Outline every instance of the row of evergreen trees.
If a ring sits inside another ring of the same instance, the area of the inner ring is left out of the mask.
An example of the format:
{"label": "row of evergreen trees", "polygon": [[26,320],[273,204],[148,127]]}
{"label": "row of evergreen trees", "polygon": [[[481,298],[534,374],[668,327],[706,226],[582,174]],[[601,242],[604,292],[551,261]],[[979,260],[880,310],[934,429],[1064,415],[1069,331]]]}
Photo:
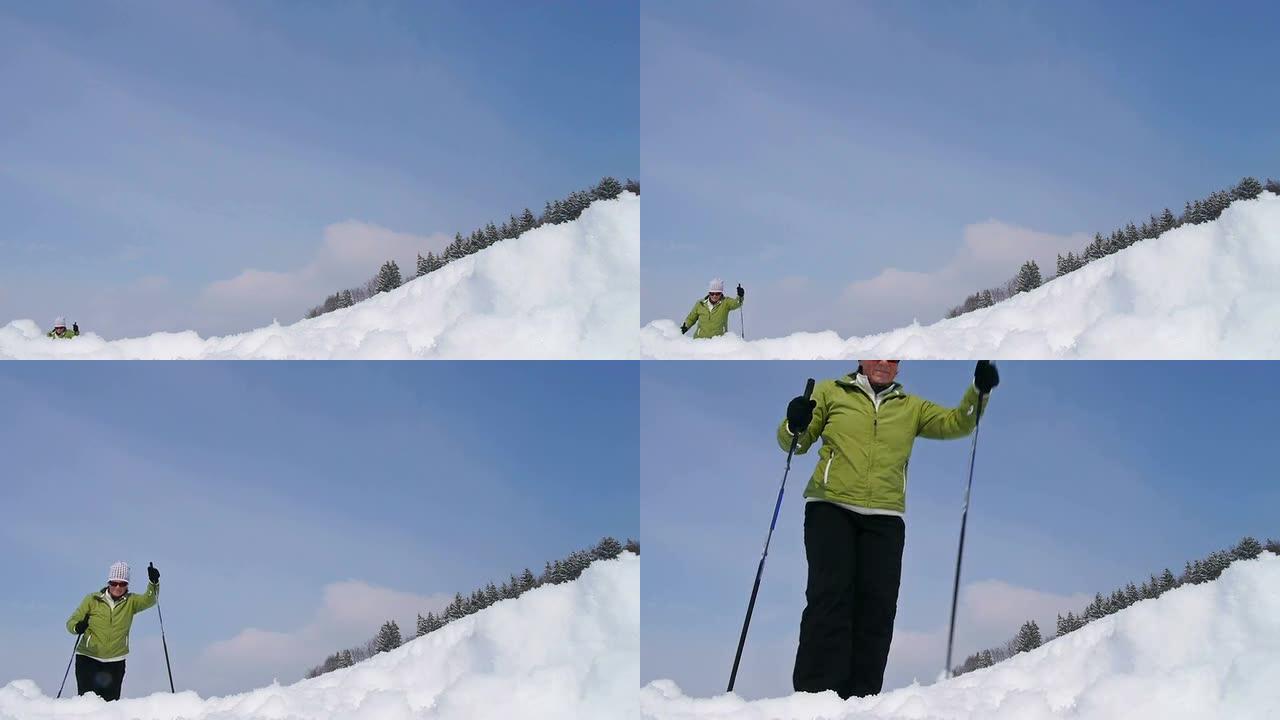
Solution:
{"label": "row of evergreen trees", "polygon": [[[1057,616],[1055,637],[1060,637],[1089,623],[1124,609],[1144,599],[1153,599],[1172,589],[1188,584],[1198,584],[1216,580],[1231,563],[1237,560],[1257,558],[1264,550],[1280,556],[1280,541],[1268,539],[1264,545],[1254,538],[1246,536],[1230,549],[1213,552],[1205,558],[1186,563],[1183,573],[1176,577],[1167,567],[1159,574],[1152,574],[1140,586],[1131,582],[1105,596],[1100,593],[1078,615],[1072,612]],[[1016,654],[1037,648],[1042,644],[1041,631],[1036,622],[1032,620],[1024,623],[1016,635],[1003,646],[984,650],[967,657],[961,665],[952,670],[955,675],[990,666]]]}
{"label": "row of evergreen trees", "polygon": [[[1140,241],[1157,237],[1165,232],[1185,224],[1198,224],[1216,220],[1233,201],[1256,198],[1264,189],[1280,196],[1280,182],[1269,178],[1264,185],[1255,178],[1245,177],[1233,188],[1213,192],[1205,198],[1186,203],[1182,214],[1176,217],[1167,207],[1159,214],[1152,214],[1140,227],[1131,222],[1105,236],[1096,232],[1093,239],[1079,254],[1072,252],[1056,256],[1056,278],[1083,267],[1093,261],[1127,248]],[[1042,284],[1041,273],[1037,263],[1028,260],[1020,269],[1017,275],[1003,286],[981,291],[966,297],[963,303],[950,309],[945,317],[953,318],[976,309],[991,306],[1016,294],[1034,289]]]}
{"label": "row of evergreen trees", "polygon": [[[605,537],[592,548],[572,552],[565,558],[546,563],[543,573],[536,577],[527,567],[520,574],[513,574],[499,586],[491,582],[465,596],[459,593],[439,615],[429,611],[425,618],[419,613],[416,620],[416,636],[419,637],[442,627],[453,621],[475,613],[503,600],[516,598],[529,590],[548,584],[559,584],[577,579],[593,561],[617,558],[624,550],[639,555],[640,547],[637,541],[629,538],[624,544],[611,537]],[[337,652],[325,658],[324,662],[308,671],[305,677],[313,678],[336,669],[349,667],[371,656],[397,648],[403,643],[401,631],[395,620],[389,620],[382,625],[374,637],[361,646]]]}
{"label": "row of evergreen trees", "polygon": [[[420,253],[416,259],[416,278],[445,266],[449,263],[489,247],[502,240],[515,238],[532,229],[549,224],[558,224],[576,220],[592,202],[616,198],[624,191],[640,195],[639,181],[627,179],[624,184],[611,177],[605,177],[593,187],[571,193],[564,199],[547,202],[541,215],[535,216],[527,207],[519,214],[512,214],[499,226],[491,222],[465,236],[458,232],[439,256],[430,251],[424,258]],[[385,262],[376,275],[360,287],[339,291],[327,297],[323,303],[309,310],[306,317],[313,318],[340,308],[349,307],[371,296],[397,288],[403,283],[398,263],[392,260]]]}

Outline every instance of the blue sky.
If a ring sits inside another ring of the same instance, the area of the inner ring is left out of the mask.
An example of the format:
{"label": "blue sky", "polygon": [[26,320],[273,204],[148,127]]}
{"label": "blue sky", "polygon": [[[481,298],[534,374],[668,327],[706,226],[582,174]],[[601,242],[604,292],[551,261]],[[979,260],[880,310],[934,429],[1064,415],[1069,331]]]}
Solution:
{"label": "blue sky", "polygon": [[1271,48],[1280,8],[1260,1],[1216,6],[1193,3],[844,3],[682,3],[654,0],[641,8],[641,145],[647,194],[642,319],[682,318],[713,276],[748,287],[747,337],[826,329],[861,334],[937,319],[971,292],[1005,282],[1028,257],[1052,264],[1056,253],[1079,248],[1095,231],[1106,231],[1233,184],[1245,175],[1280,177],[1280,137],[1273,131],[1280,100]]}
{"label": "blue sky", "polygon": [[[0,7],[0,85],[6,100],[0,130],[0,319],[31,317],[43,325],[64,314],[110,337],[164,329],[224,332],[295,319],[331,291],[364,282],[388,256],[404,264],[462,232],[592,184],[605,174],[623,177],[639,174],[638,9],[633,3],[402,3],[105,2],[90,6],[62,1]],[[284,297],[248,295],[227,284],[249,269],[285,273],[299,286]]]}
{"label": "blue sky", "polygon": [[[1280,490],[1274,482],[1274,454],[1257,430],[1271,423],[1280,382],[1271,364],[1155,362],[1001,362],[1001,382],[982,421],[967,539],[956,658],[1004,642],[1029,618],[1051,634],[1056,613],[1081,609],[1093,595],[1168,568],[1179,574],[1185,562],[1233,544],[1246,534],[1280,539]],[[671,677],[690,695],[707,696],[723,692],[785,461],[773,438],[789,399],[802,392],[806,377],[831,378],[852,371],[857,363],[761,362],[727,363],[649,362],[641,366],[641,521],[646,540],[642,611],[642,682]],[[971,444],[968,440],[917,442],[911,464],[903,579],[886,688],[934,680],[943,664],[963,488]],[[788,694],[805,581],[802,490],[815,464],[816,450],[794,460],[738,679],[737,692],[750,698]],[[903,362],[899,378],[908,391],[947,405],[955,404],[972,378],[973,362]]]}
{"label": "blue sky", "polygon": [[[0,598],[1,684],[31,678],[54,694],[73,641],[62,625],[84,595],[103,586],[107,567],[117,559],[131,562],[140,589],[150,560],[161,569],[165,626],[178,687],[218,694],[295,680],[331,652],[365,642],[389,616],[411,634],[415,612],[437,609],[454,594],[566,555],[607,535],[638,538],[637,367],[626,363],[207,363],[7,364],[0,368],[0,424],[5,440],[0,546],[5,548],[6,575],[21,589]],[[167,688],[155,614],[136,617],[126,694],[136,696]]]}

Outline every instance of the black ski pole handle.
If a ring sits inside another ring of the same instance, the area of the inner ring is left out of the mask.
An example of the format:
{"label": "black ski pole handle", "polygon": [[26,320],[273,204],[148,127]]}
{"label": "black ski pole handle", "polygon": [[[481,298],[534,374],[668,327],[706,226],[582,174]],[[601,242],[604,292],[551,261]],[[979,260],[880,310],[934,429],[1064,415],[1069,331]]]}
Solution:
{"label": "black ski pole handle", "polygon": [[[814,378],[808,378],[807,380],[803,398],[806,400],[810,400],[815,386],[815,382]],[[788,455],[788,468],[789,470],[790,457],[797,446],[800,434],[801,433],[797,433],[792,436],[792,441]]]}

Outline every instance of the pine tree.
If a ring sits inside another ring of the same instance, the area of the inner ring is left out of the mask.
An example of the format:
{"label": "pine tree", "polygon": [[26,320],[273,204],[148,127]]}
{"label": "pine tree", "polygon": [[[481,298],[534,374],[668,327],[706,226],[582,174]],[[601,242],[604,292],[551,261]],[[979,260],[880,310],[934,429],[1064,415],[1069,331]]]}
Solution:
{"label": "pine tree", "polygon": [[1126,606],[1131,606],[1141,600],[1142,596],[1133,582],[1129,582],[1125,589],[1126,601]]}
{"label": "pine tree", "polygon": [[386,652],[399,647],[402,643],[400,630],[397,624],[393,621],[386,621],[375,638],[377,653]]}
{"label": "pine tree", "polygon": [[455,593],[455,598],[446,608],[446,618],[450,621],[458,620],[465,616],[464,607],[464,601],[460,593]]}
{"label": "pine tree", "polygon": [[1160,223],[1161,233],[1166,232],[1177,227],[1178,224],[1176,219],[1169,209],[1165,208],[1160,218]]}
{"label": "pine tree", "polygon": [[593,551],[593,558],[601,560],[616,559],[623,550],[622,544],[615,539],[607,536],[600,540]]}
{"label": "pine tree", "polygon": [[537,587],[537,579],[528,568],[525,568],[520,577],[520,592],[522,593]]}
{"label": "pine tree", "polygon": [[1268,538],[1264,545],[1264,549],[1268,552],[1275,554],[1280,555],[1280,541],[1278,541]]}
{"label": "pine tree", "polygon": [[640,194],[640,185],[639,181],[629,178],[625,181],[624,187],[625,191],[638,195]]}
{"label": "pine tree", "polygon": [[382,267],[377,277],[377,287],[376,292],[381,293],[396,289],[402,284],[400,271],[398,265],[393,261],[387,261]]}
{"label": "pine tree", "polygon": [[1016,292],[1020,293],[1029,291],[1038,288],[1042,283],[1040,271],[1037,265],[1032,259],[1024,263],[1017,276],[1017,288]]}
{"label": "pine tree", "polygon": [[1086,610],[1086,615],[1090,621],[1101,619],[1106,616],[1105,605],[1104,601],[1100,593],[1096,593],[1094,601],[1090,603]]}
{"label": "pine tree", "polygon": [[1067,620],[1060,614],[1058,614],[1056,620],[1056,634],[1059,638],[1071,631]]}
{"label": "pine tree", "polygon": [[420,253],[417,255],[416,266],[416,276],[419,277],[426,274],[430,269],[428,261]]}
{"label": "pine tree", "polygon": [[1023,624],[1014,640],[1016,653],[1026,652],[1038,648],[1042,643],[1041,634],[1037,624],[1033,621],[1029,621]]}
{"label": "pine tree", "polygon": [[536,218],[528,208],[525,208],[520,218],[520,223],[521,233],[531,230],[537,227],[538,223]]}
{"label": "pine tree", "polygon": [[1244,177],[1231,192],[1231,198],[1234,200],[1240,200],[1253,199],[1259,196],[1263,189],[1262,185],[1256,178],[1250,177]]}
{"label": "pine tree", "polygon": [[1263,549],[1262,544],[1257,540],[1250,536],[1246,536],[1232,549],[1231,556],[1233,560],[1253,559],[1258,557],[1261,553]]}
{"label": "pine tree", "polygon": [[622,184],[612,177],[605,177],[596,185],[592,192],[593,199],[598,200],[610,200],[619,196],[623,190]]}
{"label": "pine tree", "polygon": [[638,555],[640,554],[640,545],[638,541],[630,538],[629,537],[624,545],[625,551]]}
{"label": "pine tree", "polygon": [[1177,580],[1168,568],[1165,568],[1160,576],[1159,592],[1162,593],[1177,587]]}
{"label": "pine tree", "polygon": [[1268,178],[1265,184],[1264,189],[1267,191],[1280,196],[1280,183],[1275,180]]}
{"label": "pine tree", "polygon": [[419,613],[416,620],[416,635],[419,637],[426,634],[430,631],[428,620]]}

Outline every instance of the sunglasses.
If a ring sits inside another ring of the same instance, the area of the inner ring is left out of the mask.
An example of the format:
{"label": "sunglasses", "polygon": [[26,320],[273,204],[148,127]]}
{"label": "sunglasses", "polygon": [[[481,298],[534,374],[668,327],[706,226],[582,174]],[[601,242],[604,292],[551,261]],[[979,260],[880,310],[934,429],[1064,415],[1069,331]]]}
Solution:
{"label": "sunglasses", "polygon": [[128,587],[128,582],[113,581],[109,581],[108,584],[109,587]]}

